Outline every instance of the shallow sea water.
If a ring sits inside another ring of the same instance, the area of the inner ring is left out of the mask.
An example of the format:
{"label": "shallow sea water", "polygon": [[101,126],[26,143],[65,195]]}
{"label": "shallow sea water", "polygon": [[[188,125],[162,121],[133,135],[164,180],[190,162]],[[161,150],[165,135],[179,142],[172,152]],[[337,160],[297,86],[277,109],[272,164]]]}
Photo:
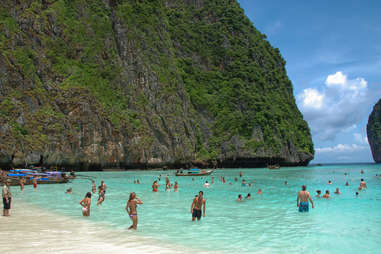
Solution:
{"label": "shallow sea water", "polygon": [[[60,185],[39,185],[36,191],[32,186],[26,186],[22,193],[18,187],[12,187],[14,202],[11,218],[0,218],[0,240],[6,234],[20,240],[23,247],[19,250],[13,247],[10,241],[0,241],[0,248],[8,253],[28,253],[28,246],[40,249],[39,253],[106,253],[125,253],[129,249],[136,253],[297,253],[378,253],[381,246],[381,178],[375,175],[381,173],[381,164],[370,164],[366,165],[340,165],[313,167],[283,168],[279,170],[259,169],[229,169],[217,170],[209,177],[174,177],[175,171],[82,172],[78,173],[79,177],[71,183]],[[92,197],[91,217],[82,218],[79,202],[91,188],[91,181],[82,175],[90,176],[99,184],[102,179],[107,184],[106,201],[100,206],[96,205],[98,194]],[[296,195],[304,183],[314,197],[316,189],[330,190],[332,198],[328,200],[313,198],[316,207],[308,213],[299,213],[296,206]],[[126,229],[132,224],[124,208],[131,191],[135,191],[145,204],[138,206],[139,222],[137,232],[132,232]],[[206,216],[197,222],[192,222],[190,208],[193,198],[202,189],[206,200]],[[168,173],[172,182],[177,181],[179,185],[179,192],[165,192],[165,177]],[[358,197],[354,196],[362,177],[367,183],[368,189],[360,192]],[[161,174],[159,193],[152,192],[151,184]],[[246,195],[251,192],[252,198],[240,203],[236,202],[238,194]],[[213,175],[216,182],[208,188],[202,187],[206,180],[210,182]],[[241,185],[241,178],[253,183],[251,187]],[[65,189],[73,187],[73,194],[65,194]],[[332,194],[338,186],[342,195]],[[219,180],[222,175],[228,181],[224,184]],[[263,195],[255,194],[258,188],[262,189]],[[142,184],[133,184],[134,179],[139,179]],[[241,170],[244,177],[238,177]],[[347,180],[351,186],[344,186]],[[364,169],[365,173],[361,175],[360,170]],[[332,181],[331,185],[327,184],[328,180]]]}

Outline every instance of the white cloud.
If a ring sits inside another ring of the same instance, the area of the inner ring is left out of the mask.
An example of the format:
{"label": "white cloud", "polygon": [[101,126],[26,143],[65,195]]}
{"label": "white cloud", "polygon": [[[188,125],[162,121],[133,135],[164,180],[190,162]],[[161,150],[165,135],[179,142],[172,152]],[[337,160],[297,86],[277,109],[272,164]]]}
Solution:
{"label": "white cloud", "polygon": [[351,153],[360,151],[364,150],[369,149],[369,147],[364,145],[360,145],[354,144],[350,145],[346,144],[339,144],[333,147],[316,148],[315,151],[317,154],[328,153]]}
{"label": "white cloud", "polygon": [[345,75],[340,71],[338,72],[334,73],[336,74],[328,75],[328,76],[325,83],[328,87],[337,85],[344,86],[347,84],[347,76]]}
{"label": "white cloud", "polygon": [[368,98],[369,94],[367,81],[361,77],[351,79],[340,71],[334,74],[328,75],[322,88],[307,88],[297,95],[297,101],[298,105],[311,128],[313,136],[320,140],[334,140],[337,134],[353,130],[363,119],[366,114],[371,102]]}
{"label": "white cloud", "polygon": [[306,89],[305,89],[302,94],[299,95],[298,98],[303,101],[303,106],[305,107],[309,107],[318,109],[322,107],[323,103],[324,95],[320,93],[319,92],[318,90],[310,88]]}

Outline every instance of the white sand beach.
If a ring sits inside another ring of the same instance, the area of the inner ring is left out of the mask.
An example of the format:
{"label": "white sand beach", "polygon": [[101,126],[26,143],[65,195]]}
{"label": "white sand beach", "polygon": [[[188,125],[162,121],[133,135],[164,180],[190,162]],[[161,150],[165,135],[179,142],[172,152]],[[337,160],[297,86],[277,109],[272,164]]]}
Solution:
{"label": "white sand beach", "polygon": [[24,253],[111,253],[191,253],[191,250],[184,249],[184,247],[168,246],[152,239],[146,239],[135,232],[124,230],[119,230],[109,229],[86,220],[68,217],[54,214],[16,200],[13,205],[11,211],[11,217],[6,217],[0,216],[0,247],[1,253],[13,254]]}

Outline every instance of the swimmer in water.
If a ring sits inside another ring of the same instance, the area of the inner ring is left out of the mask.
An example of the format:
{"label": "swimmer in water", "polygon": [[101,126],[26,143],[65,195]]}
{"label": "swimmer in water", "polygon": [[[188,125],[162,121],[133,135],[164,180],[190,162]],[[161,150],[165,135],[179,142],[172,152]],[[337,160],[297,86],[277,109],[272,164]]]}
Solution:
{"label": "swimmer in water", "polygon": [[349,186],[348,180],[345,184],[345,186]]}
{"label": "swimmer in water", "polygon": [[262,194],[264,193],[260,190],[262,189],[258,189],[257,194]]}
{"label": "swimmer in water", "polygon": [[242,187],[245,187],[246,185],[246,181],[243,179],[241,183]]}
{"label": "swimmer in water", "polygon": [[210,185],[207,180],[204,185],[204,187],[209,188],[210,186]]}
{"label": "swimmer in water", "polygon": [[70,189],[67,189],[65,193],[67,194],[71,194],[72,192],[72,188],[68,188]]}
{"label": "swimmer in water", "polygon": [[318,190],[316,191],[317,193],[316,197],[320,198],[321,196],[320,197],[321,193],[321,190]]}
{"label": "swimmer in water", "polygon": [[335,190],[334,194],[341,194],[341,191],[340,193],[339,188],[336,188],[336,192]]}
{"label": "swimmer in water", "polygon": [[329,179],[328,184],[332,184],[331,179],[330,181]]}
{"label": "swimmer in water", "polygon": [[237,202],[239,202],[244,201],[242,199],[242,195],[240,193],[238,196]]}
{"label": "swimmer in water", "polygon": [[330,194],[329,190],[326,190],[325,195],[324,193],[323,198],[329,199],[330,198]]}
{"label": "swimmer in water", "polygon": [[176,180],[174,186],[174,191],[177,192],[178,190],[178,184]]}
{"label": "swimmer in water", "polygon": [[85,198],[80,201],[80,205],[82,206],[82,212],[83,216],[87,216],[86,217],[90,216],[90,212],[91,198],[91,193],[89,192],[88,191],[85,197]]}
{"label": "swimmer in water", "polygon": [[137,197],[135,192],[131,192],[130,195],[129,199],[125,208],[129,216],[133,223],[128,229],[131,229],[136,230],[137,228],[138,221],[137,206],[139,204],[143,204],[143,203],[140,198]]}
{"label": "swimmer in water", "polygon": [[251,199],[251,194],[249,192],[245,198],[246,199]]}

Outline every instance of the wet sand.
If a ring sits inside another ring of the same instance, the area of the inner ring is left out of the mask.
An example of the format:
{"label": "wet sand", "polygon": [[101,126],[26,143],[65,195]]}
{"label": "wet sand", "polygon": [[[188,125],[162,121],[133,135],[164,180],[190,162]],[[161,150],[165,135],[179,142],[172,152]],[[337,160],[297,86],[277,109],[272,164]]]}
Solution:
{"label": "wet sand", "polygon": [[85,218],[78,219],[54,214],[17,200],[12,206],[10,217],[6,217],[0,216],[0,247],[1,253],[13,254],[24,253],[126,253],[191,253],[191,251],[178,246],[167,246],[155,240],[139,235],[139,232],[135,232],[127,230],[119,230],[109,229],[105,226],[93,223]]}

